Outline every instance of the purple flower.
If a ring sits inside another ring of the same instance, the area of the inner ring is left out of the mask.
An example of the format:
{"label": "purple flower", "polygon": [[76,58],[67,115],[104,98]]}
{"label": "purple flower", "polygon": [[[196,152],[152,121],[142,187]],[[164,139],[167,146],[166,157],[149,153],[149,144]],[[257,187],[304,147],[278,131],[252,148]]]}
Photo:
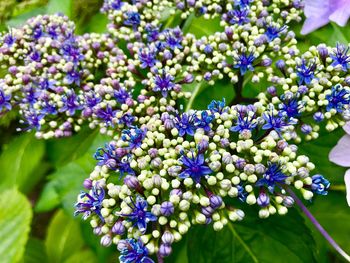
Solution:
{"label": "purple flower", "polygon": [[129,174],[133,175],[135,173],[130,166],[130,159],[125,148],[118,152],[118,148],[117,150],[114,145],[110,144],[106,144],[104,148],[98,148],[94,155],[94,158],[98,161],[97,165],[106,165],[109,169],[113,170],[117,170],[118,169],[120,173],[120,176],[124,176],[124,174]]}
{"label": "purple flower", "polygon": [[26,130],[30,130],[34,129],[39,130],[41,129],[41,123],[40,123],[43,118],[44,118],[44,114],[38,113],[31,110],[32,111],[26,112],[24,114],[24,119],[23,124],[24,124],[28,127],[24,129]]}
{"label": "purple flower", "polygon": [[115,116],[117,112],[118,111],[113,111],[113,108],[108,104],[105,109],[101,108],[97,109],[96,114],[96,116],[104,121],[107,126],[113,126],[113,119]]}
{"label": "purple flower", "polygon": [[83,218],[86,219],[92,214],[90,213],[94,213],[99,216],[102,222],[104,222],[104,219],[101,214],[102,202],[104,200],[105,194],[104,189],[97,184],[96,185],[92,187],[90,193],[81,192],[79,198],[81,201],[75,204],[75,208],[76,210],[74,213],[75,216],[81,213],[83,214]]}
{"label": "purple flower", "polygon": [[334,108],[338,113],[342,113],[344,109],[344,105],[345,106],[350,104],[350,91],[349,91],[344,88],[339,84],[335,85],[337,86],[332,87],[331,92],[331,94],[326,95],[326,99],[328,100],[328,105],[326,106],[326,110],[329,111]]}
{"label": "purple flower", "polygon": [[126,18],[124,22],[124,25],[129,26],[131,26],[136,29],[139,24],[140,24],[141,20],[140,14],[137,12],[127,12],[126,14]]}
{"label": "purple flower", "polygon": [[191,113],[182,113],[182,114],[176,117],[175,120],[175,126],[178,130],[179,132],[179,136],[181,136],[181,137],[187,134],[191,136],[193,136],[196,128],[196,124],[197,118],[195,114],[196,113],[189,114]]}
{"label": "purple flower", "polygon": [[235,58],[236,64],[235,62],[234,68],[240,69],[240,74],[243,75],[249,70],[250,71],[254,71],[253,63],[255,59],[255,57],[252,53],[246,54],[245,52],[243,53],[242,53],[236,57]]}
{"label": "purple flower", "polygon": [[65,78],[65,82],[70,85],[73,84],[77,85],[78,86],[80,85],[81,79],[81,75],[78,71],[74,70],[70,70],[72,71],[67,72],[67,74]]}
{"label": "purple flower", "polygon": [[275,116],[271,113],[264,113],[263,118],[264,119],[266,123],[262,126],[262,129],[267,130],[274,130],[279,134],[281,134],[283,128],[289,126],[289,123],[285,121],[283,117],[277,116]]}
{"label": "purple flower", "polygon": [[150,68],[154,66],[157,63],[156,56],[155,52],[150,50],[151,51],[149,51],[142,49],[141,48],[138,54],[139,59],[141,64],[140,65],[141,68],[145,68],[149,67]]}
{"label": "purple flower", "polygon": [[0,112],[4,109],[11,110],[12,107],[10,103],[11,97],[11,95],[5,95],[5,94],[2,88],[0,88]]}
{"label": "purple flower", "polygon": [[155,86],[153,89],[153,91],[157,92],[161,92],[161,93],[163,97],[167,97],[169,91],[173,90],[174,86],[175,88],[174,78],[173,76],[165,73],[165,71],[163,71],[162,75],[156,75],[154,79]]}
{"label": "purple flower", "polygon": [[266,26],[266,30],[265,34],[270,42],[277,38],[281,36],[279,35],[284,32],[287,28],[287,26],[281,26],[281,27],[276,25],[271,24],[267,25]]}
{"label": "purple flower", "polygon": [[137,227],[143,235],[146,232],[147,228],[147,224],[152,221],[156,221],[157,217],[150,212],[147,211],[148,204],[147,201],[140,196],[137,196],[135,202],[130,196],[131,204],[132,205],[128,204],[128,205],[132,210],[133,211],[129,214],[121,214],[122,217],[126,217],[128,221],[132,222],[134,226],[138,226]]}
{"label": "purple flower", "polygon": [[204,155],[203,154],[199,154],[198,153],[196,157],[192,151],[192,155],[193,156],[189,157],[184,153],[183,153],[180,159],[180,161],[184,167],[183,171],[179,174],[179,178],[184,179],[190,177],[198,184],[200,184],[201,177],[212,173],[212,171],[205,163]]}
{"label": "purple flower", "polygon": [[312,183],[311,187],[312,191],[318,194],[323,195],[327,195],[328,193],[327,189],[328,191],[330,184],[330,182],[321,175],[317,174],[317,175],[312,176]]}
{"label": "purple flower", "polygon": [[280,115],[284,115],[288,117],[289,118],[294,118],[299,116],[302,108],[302,105],[299,104],[299,100],[297,98],[293,98],[289,99],[285,98],[285,96],[281,96],[282,102],[279,106],[280,110]]}
{"label": "purple flower", "polygon": [[114,92],[114,96],[117,101],[122,104],[125,104],[127,100],[127,99],[131,97],[130,93],[124,88],[120,87],[122,88],[120,88]]}
{"label": "purple flower", "polygon": [[213,115],[209,115],[207,111],[202,111],[200,118],[197,117],[196,126],[196,127],[201,128],[208,133],[211,129],[210,125],[214,118],[214,116]]}
{"label": "purple flower", "polygon": [[132,124],[133,124],[135,120],[135,116],[134,116],[130,113],[129,112],[125,113],[120,119],[119,117],[118,123],[120,124],[124,124],[126,126],[132,126]]}
{"label": "purple flower", "polygon": [[76,110],[78,110],[82,109],[82,107],[79,102],[79,100],[74,91],[75,90],[69,90],[66,95],[65,95],[62,97],[63,107],[62,107],[58,110],[61,112],[68,112],[66,113],[70,116],[72,116],[74,115]]}
{"label": "purple flower", "polygon": [[303,59],[300,65],[298,65],[296,69],[298,78],[299,78],[298,84],[300,85],[304,84],[309,85],[313,79],[314,77],[314,72],[316,68],[316,64],[315,62],[311,62],[307,65],[306,61]]}
{"label": "purple flower", "polygon": [[213,100],[208,106],[208,110],[209,110],[213,113],[218,112],[216,113],[220,113],[220,114],[224,112],[225,104],[226,104],[225,99],[224,97],[222,100],[223,101],[217,101]]}
{"label": "purple flower", "polygon": [[[337,145],[333,148],[329,154],[329,159],[336,164],[345,167],[350,167],[350,122],[347,122],[343,128],[346,132],[346,135],[345,135],[338,141]],[[344,179],[346,187],[347,196],[347,202],[350,207],[350,169],[348,169],[344,175]]]}
{"label": "purple flower", "polygon": [[305,0],[305,4],[304,13],[306,17],[301,33],[303,34],[307,34],[323,26],[332,21],[336,23],[341,26],[345,26],[347,22],[350,15],[350,1],[346,0]]}
{"label": "purple flower", "polygon": [[120,252],[120,254],[119,259],[121,263],[154,263],[154,261],[149,257],[148,256],[148,250],[141,241],[141,240],[136,241],[135,239],[128,239],[119,241],[117,248]]}
{"label": "purple flower", "polygon": [[342,44],[337,43],[336,49],[335,49],[333,54],[330,55],[330,56],[333,60],[333,64],[332,62],[331,66],[335,67],[339,65],[341,66],[343,71],[347,72],[349,68],[350,56],[348,55],[349,47],[346,47]]}
{"label": "purple flower", "polygon": [[146,130],[142,129],[139,129],[138,127],[134,127],[130,129],[126,129],[122,131],[122,140],[128,142],[129,144],[129,148],[132,149],[140,148],[143,141],[146,136]]}
{"label": "purple flower", "polygon": [[285,180],[287,177],[282,171],[281,167],[279,163],[268,163],[267,169],[264,174],[262,178],[257,181],[256,186],[267,186],[270,192],[273,192],[274,190],[275,185],[278,183],[284,184]]}
{"label": "purple flower", "polygon": [[228,22],[228,23],[234,25],[232,24],[242,25],[247,23],[250,21],[248,17],[249,13],[249,11],[248,9],[244,9],[242,10],[239,9],[235,10],[231,10],[227,12],[228,13],[223,15],[223,19]]}
{"label": "purple flower", "polygon": [[236,125],[231,127],[230,130],[234,132],[244,132],[242,131],[247,130],[251,131],[256,128],[257,124],[255,117],[255,114],[251,116],[242,116],[242,114],[239,114],[237,119],[236,121]]}
{"label": "purple flower", "polygon": [[169,48],[173,50],[177,48],[179,49],[183,49],[182,48],[181,42],[183,38],[181,29],[178,26],[177,28],[171,29],[164,31],[165,36],[166,44]]}

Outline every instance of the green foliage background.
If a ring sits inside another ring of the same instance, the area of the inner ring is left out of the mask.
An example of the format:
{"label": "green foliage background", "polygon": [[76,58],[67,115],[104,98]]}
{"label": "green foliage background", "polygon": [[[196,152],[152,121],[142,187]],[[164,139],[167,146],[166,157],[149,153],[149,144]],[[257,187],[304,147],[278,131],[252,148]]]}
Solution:
{"label": "green foliage background", "polygon": [[[97,147],[102,145],[109,139],[89,129],[84,129],[73,137],[59,140],[39,141],[34,138],[33,134],[18,134],[14,128],[19,124],[16,116],[9,114],[0,121],[0,262],[32,262],[73,263],[118,262],[116,247],[104,248],[100,246],[98,238],[94,236],[88,223],[73,217],[73,205],[81,188],[82,183],[94,166],[92,155]],[[247,209],[246,218],[241,222],[228,225],[222,232],[215,232],[209,227],[196,227],[180,242],[174,246],[174,252],[165,262],[184,263],[188,262],[205,263],[213,262],[228,263],[247,263],[252,262],[283,263],[343,262],[297,209],[291,209],[287,215],[282,217],[277,215],[265,220],[259,219],[255,209]],[[324,134],[316,141],[305,143],[301,146],[300,152],[309,156],[317,166],[317,171],[329,178],[333,186],[328,196],[316,198],[314,202],[307,204],[316,217],[345,250],[350,251],[350,210],[345,201],[345,189],[343,179],[345,169],[330,163],[327,154],[344,132],[339,130],[331,135]],[[26,1],[0,0],[0,30],[21,25],[30,17],[40,14],[61,12],[67,15],[77,23],[77,33],[92,32],[104,32],[107,21],[105,17],[98,12],[103,0],[32,0]],[[347,43],[350,39],[350,26],[341,29],[335,25],[329,25],[305,37],[299,36],[299,47],[304,51],[311,45],[323,42],[333,46],[339,41]],[[194,96],[186,106],[199,109],[203,108],[213,99],[220,99],[225,96],[228,102],[234,97],[233,92],[224,81],[213,87],[202,85],[185,87],[193,92]],[[186,22],[185,30],[199,36],[215,32],[218,27],[218,23],[195,18]],[[246,85],[244,91],[246,96],[255,96],[263,86],[258,87]],[[301,25],[294,25],[295,32],[300,32]]]}

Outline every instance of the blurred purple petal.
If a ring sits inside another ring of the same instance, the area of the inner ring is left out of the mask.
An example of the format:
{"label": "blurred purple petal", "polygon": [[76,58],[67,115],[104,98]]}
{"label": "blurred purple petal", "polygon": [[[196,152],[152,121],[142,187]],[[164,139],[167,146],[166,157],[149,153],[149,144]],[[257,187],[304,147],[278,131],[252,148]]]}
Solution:
{"label": "blurred purple petal", "polygon": [[345,183],[346,187],[346,196],[348,205],[350,206],[350,169],[346,171],[344,178]]}
{"label": "blurred purple petal", "polygon": [[328,22],[333,21],[341,26],[345,26],[350,15],[350,10],[349,12],[350,4],[350,0],[306,0],[305,3],[304,13],[306,17],[301,33],[303,34],[307,34],[327,24]]}
{"label": "blurred purple petal", "polygon": [[340,26],[344,26],[346,25],[350,15],[349,9],[350,7],[350,1],[346,0],[348,1],[342,1],[345,2],[342,6],[333,12],[329,17],[330,20],[336,23]]}
{"label": "blurred purple petal", "polygon": [[350,167],[350,135],[344,135],[338,142],[336,146],[332,149],[329,155],[329,159],[336,164],[341,166]]}
{"label": "blurred purple petal", "polygon": [[305,35],[327,24],[329,21],[328,17],[309,17],[311,18],[307,18],[304,23],[301,32],[301,34]]}
{"label": "blurred purple petal", "polygon": [[346,133],[350,135],[350,122],[348,122],[343,126],[343,130],[344,129]]}

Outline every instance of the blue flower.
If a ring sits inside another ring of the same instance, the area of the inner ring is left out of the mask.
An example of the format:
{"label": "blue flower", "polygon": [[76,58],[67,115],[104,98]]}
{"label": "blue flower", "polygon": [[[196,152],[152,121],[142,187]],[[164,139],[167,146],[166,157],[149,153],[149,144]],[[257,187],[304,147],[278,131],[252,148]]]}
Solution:
{"label": "blue flower", "polygon": [[263,119],[264,119],[266,123],[262,126],[262,129],[267,130],[275,130],[280,135],[283,128],[288,126],[293,123],[289,123],[285,121],[283,115],[282,117],[278,116],[275,116],[271,113],[264,113],[263,115]]}
{"label": "blue flower", "polygon": [[321,175],[317,174],[317,175],[312,176],[312,182],[311,187],[312,191],[318,194],[323,195],[327,195],[328,193],[327,189],[328,190],[330,186],[330,182]]}
{"label": "blue flower", "polygon": [[0,88],[0,112],[4,109],[11,110],[12,107],[10,103],[11,97],[11,95],[5,95],[5,94],[2,88]]}
{"label": "blue flower", "polygon": [[131,95],[125,88],[120,87],[119,89],[114,92],[114,96],[117,101],[121,104],[125,104],[127,100],[128,99],[132,96]]}
{"label": "blue flower", "polygon": [[114,170],[118,170],[120,174],[121,178],[124,174],[128,174],[133,175],[136,173],[133,170],[130,166],[130,157],[128,154],[126,149],[122,149],[119,154],[118,154],[116,149],[114,145],[110,144],[106,144],[104,148],[98,148],[94,155],[94,158],[98,161],[97,165],[102,166],[102,165],[106,165],[109,169]]}
{"label": "blue flower", "polygon": [[62,107],[58,110],[61,112],[65,112],[68,114],[66,115],[72,116],[74,115],[76,110],[78,110],[82,109],[82,107],[79,102],[79,100],[77,96],[74,91],[75,90],[69,90],[66,95],[65,95],[62,97],[63,107]]}
{"label": "blue flower", "polygon": [[201,116],[200,118],[197,118],[196,125],[196,127],[204,129],[204,131],[209,132],[211,129],[210,125],[212,122],[214,118],[214,116],[213,115],[209,115],[207,111],[202,111]]}
{"label": "blue flower", "polygon": [[173,29],[169,29],[164,31],[165,36],[166,44],[169,48],[173,50],[177,48],[179,49],[183,49],[182,48],[181,42],[183,38],[182,36],[182,32],[180,28],[177,28]]}
{"label": "blue flower", "polygon": [[135,116],[134,116],[130,113],[129,112],[125,113],[121,118],[119,118],[118,122],[119,124],[123,124],[127,126],[132,126],[132,124],[133,124],[135,120]]}
{"label": "blue flower", "polygon": [[136,241],[135,239],[125,239],[127,240],[123,240],[119,241],[118,245],[118,249],[120,253],[119,259],[121,263],[154,263],[154,261],[149,257],[148,256],[148,250],[141,241],[141,240]]}
{"label": "blue flower", "polygon": [[97,117],[103,120],[107,126],[112,126],[113,128],[113,119],[115,116],[117,112],[118,111],[113,111],[113,108],[108,104],[105,109],[101,108],[98,108],[95,113]]}
{"label": "blue flower", "polygon": [[130,129],[126,129],[122,131],[122,140],[128,142],[129,144],[129,149],[135,149],[141,147],[142,142],[146,136],[146,131],[143,129],[139,129],[138,127],[134,127]]}
{"label": "blue flower", "polygon": [[266,29],[265,34],[270,42],[279,37],[280,37],[280,33],[281,33],[287,29],[287,26],[285,25],[280,27],[276,25],[268,24],[270,25],[266,25]]}
{"label": "blue flower", "polygon": [[147,224],[152,221],[156,221],[157,217],[153,214],[152,213],[147,211],[148,204],[147,201],[140,196],[137,196],[135,201],[135,203],[131,196],[130,198],[131,202],[131,206],[129,203],[128,205],[132,210],[133,211],[129,214],[120,214],[120,216],[128,218],[127,219],[127,220],[132,222],[134,226],[136,226],[143,235],[146,232],[147,228]]}
{"label": "blue flower", "polygon": [[38,85],[40,89],[45,90],[54,90],[55,88],[56,81],[48,78],[43,78],[39,81],[39,85]]}
{"label": "blue flower", "polygon": [[208,111],[209,109],[212,113],[216,113],[216,112],[220,114],[224,112],[226,101],[225,103],[225,98],[223,98],[222,101],[217,101],[213,100],[208,106]]}
{"label": "blue flower", "polygon": [[330,56],[333,60],[331,66],[335,67],[339,65],[341,66],[343,71],[347,71],[349,68],[350,56],[348,55],[349,47],[346,48],[343,44],[341,44],[337,43],[336,49],[333,54],[330,55]]}
{"label": "blue flower", "polygon": [[178,130],[179,134],[181,137],[187,134],[191,136],[193,136],[196,128],[196,124],[197,118],[195,113],[182,113],[182,114],[177,116],[175,119],[175,126]]}
{"label": "blue flower", "polygon": [[31,110],[29,111],[24,113],[24,121],[20,121],[27,126],[24,130],[30,130],[34,129],[39,130],[41,129],[41,120],[44,118],[45,114],[35,112]]}
{"label": "blue flower", "polygon": [[279,105],[281,116],[286,116],[289,118],[294,118],[299,116],[301,112],[300,112],[303,106],[300,103],[299,105],[299,101],[297,98],[285,99],[285,97],[281,95],[282,103]]}
{"label": "blue flower", "polygon": [[157,27],[151,24],[147,24],[145,27],[146,35],[147,33],[147,38],[148,42],[154,42],[158,40],[159,36],[159,27]]}
{"label": "blue flower", "polygon": [[111,8],[115,10],[119,10],[122,6],[122,5],[125,3],[120,0],[110,0],[110,4]]}
{"label": "blue flower", "polygon": [[151,51],[148,51],[144,49],[140,49],[139,53],[138,54],[139,59],[141,64],[140,65],[141,68],[145,68],[149,67],[149,68],[153,67],[157,63],[156,56],[155,52],[150,50]]}
{"label": "blue flower", "polygon": [[251,3],[255,0],[234,0],[234,4],[235,6],[239,6],[241,8],[249,8],[250,4]]}
{"label": "blue flower", "polygon": [[84,55],[80,52],[80,49],[79,49],[75,39],[73,38],[68,38],[63,44],[62,49],[61,51],[63,55],[68,61],[73,61],[71,62],[76,63],[84,59]]}
{"label": "blue flower", "polygon": [[235,63],[234,68],[236,68],[240,69],[240,74],[243,75],[249,70],[250,71],[254,71],[253,63],[255,59],[255,56],[251,53],[248,54],[248,56],[245,52],[236,57],[235,56],[236,65]]}
{"label": "blue flower", "polygon": [[241,202],[245,202],[248,195],[248,192],[246,192],[244,187],[240,185],[237,185],[238,194],[237,198],[238,196],[238,198]]}
{"label": "blue flower", "polygon": [[344,88],[339,84],[335,85],[337,86],[332,87],[331,92],[331,94],[326,95],[326,99],[328,100],[328,105],[326,106],[326,110],[329,111],[334,108],[338,113],[342,113],[345,105],[349,105],[350,103],[350,92]]}
{"label": "blue flower", "polygon": [[167,97],[169,91],[173,90],[174,86],[175,88],[174,78],[173,76],[165,73],[165,71],[163,71],[162,75],[156,75],[154,79],[155,86],[153,89],[153,91],[157,92],[161,92],[161,93],[163,97]]}
{"label": "blue flower", "polygon": [[102,202],[104,200],[105,194],[104,189],[97,184],[91,188],[91,194],[83,192],[82,191],[79,197],[81,201],[76,203],[75,205],[75,209],[76,209],[74,213],[75,216],[81,213],[83,214],[83,218],[86,219],[92,214],[90,213],[96,213],[94,214],[98,215],[102,222],[104,222],[104,219],[101,214]]}
{"label": "blue flower", "polygon": [[128,26],[132,26],[135,30],[139,24],[140,26],[141,19],[140,14],[137,12],[127,12],[126,15],[126,19],[124,21],[124,25]]}
{"label": "blue flower", "polygon": [[256,128],[257,124],[255,117],[255,115],[251,116],[244,116],[238,115],[238,117],[236,121],[236,125],[231,127],[230,130],[234,132],[241,132],[245,130],[247,130],[251,131]]}
{"label": "blue flower", "polygon": [[273,192],[275,185],[279,183],[284,184],[287,177],[282,171],[281,167],[279,163],[268,163],[268,166],[262,178],[257,181],[256,186],[267,186],[270,192]]}
{"label": "blue flower", "polygon": [[195,157],[193,151],[191,157],[188,157],[183,151],[180,161],[184,167],[183,171],[179,174],[179,178],[184,179],[190,177],[198,184],[200,184],[201,177],[204,176],[208,175],[212,173],[212,171],[205,163],[204,155],[202,154],[198,154]]}
{"label": "blue flower", "polygon": [[242,9],[244,10],[237,9],[239,10],[232,10],[228,11],[226,15],[224,15],[223,19],[227,21],[228,23],[234,25],[232,24],[242,25],[247,23],[251,20],[248,18],[249,12],[249,10],[247,9]]}
{"label": "blue flower", "polygon": [[65,77],[65,82],[70,85],[73,84],[77,84],[75,85],[79,86],[81,81],[81,76],[80,72],[73,69],[74,70],[69,71]]}
{"label": "blue flower", "polygon": [[304,84],[309,85],[314,78],[314,72],[316,68],[316,63],[314,62],[309,63],[309,65],[307,65],[305,60],[303,59],[300,65],[297,66],[297,75],[299,79],[298,84],[300,85]]}
{"label": "blue flower", "polygon": [[96,94],[93,92],[89,93],[86,93],[85,96],[85,103],[88,108],[92,108],[98,104],[98,103],[102,101],[102,98],[100,97],[96,97]]}
{"label": "blue flower", "polygon": [[7,47],[11,47],[16,41],[16,39],[13,35],[11,30],[9,33],[5,35],[3,39],[3,43],[6,44]]}

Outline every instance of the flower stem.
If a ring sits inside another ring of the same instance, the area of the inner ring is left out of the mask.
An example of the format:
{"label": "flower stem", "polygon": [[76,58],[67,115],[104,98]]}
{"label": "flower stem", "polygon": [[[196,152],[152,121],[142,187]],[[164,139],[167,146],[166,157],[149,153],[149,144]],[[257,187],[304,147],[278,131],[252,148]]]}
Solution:
{"label": "flower stem", "polygon": [[350,257],[334,240],[328,233],[320,224],[303,203],[290,188],[286,188],[286,191],[292,196],[296,203],[310,220],[314,225],[316,228],[324,237],[333,247],[341,256],[349,262],[350,262]]}
{"label": "flower stem", "polygon": [[161,257],[159,253],[157,253],[157,257],[158,263],[164,263],[164,260],[162,256]]}

